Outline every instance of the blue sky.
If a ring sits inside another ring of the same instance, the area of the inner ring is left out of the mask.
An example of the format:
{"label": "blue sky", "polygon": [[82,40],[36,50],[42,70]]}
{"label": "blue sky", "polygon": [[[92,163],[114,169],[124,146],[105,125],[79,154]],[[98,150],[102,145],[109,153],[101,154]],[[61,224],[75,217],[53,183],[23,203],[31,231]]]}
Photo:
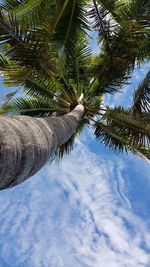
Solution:
{"label": "blue sky", "polygon": [[[91,128],[87,128],[83,133],[76,141],[75,149],[69,157],[66,156],[63,161],[59,164],[46,165],[42,170],[22,184],[14,188],[0,192],[0,266],[17,267],[107,267],[150,267],[150,209],[150,168],[147,162],[132,155],[116,155],[94,140]],[[112,105],[129,105],[132,101],[132,94],[138,83],[149,70],[149,64],[145,63],[140,70],[137,67],[134,72],[134,76],[131,80],[132,84],[124,88],[124,95],[117,94],[112,97],[106,95],[106,101]]]}

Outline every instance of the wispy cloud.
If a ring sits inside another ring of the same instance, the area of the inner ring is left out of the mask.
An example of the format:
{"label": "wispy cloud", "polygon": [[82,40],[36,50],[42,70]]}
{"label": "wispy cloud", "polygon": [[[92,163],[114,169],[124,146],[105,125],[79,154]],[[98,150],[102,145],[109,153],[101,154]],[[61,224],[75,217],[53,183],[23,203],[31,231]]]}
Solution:
{"label": "wispy cloud", "polygon": [[82,266],[89,267],[144,267],[150,265],[150,235],[147,223],[141,218],[136,215],[128,198],[128,185],[124,176],[123,171],[126,166],[122,160],[103,160],[101,155],[97,155],[91,152],[86,145],[78,141],[75,149],[70,157],[66,157],[62,163],[58,166],[46,166],[40,173],[23,184],[13,189],[7,190],[0,193],[0,244],[1,266],[7,266],[60,267]]}

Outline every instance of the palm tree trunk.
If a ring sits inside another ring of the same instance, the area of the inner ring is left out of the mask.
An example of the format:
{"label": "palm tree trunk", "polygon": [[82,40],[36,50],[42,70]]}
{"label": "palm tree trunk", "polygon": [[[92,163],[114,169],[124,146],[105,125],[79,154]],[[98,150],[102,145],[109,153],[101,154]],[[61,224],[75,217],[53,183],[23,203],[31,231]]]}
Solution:
{"label": "palm tree trunk", "polygon": [[0,190],[12,187],[22,182],[33,175],[40,170],[42,166],[46,163],[50,156],[55,152],[58,147],[64,143],[71,137],[75,130],[79,121],[82,117],[84,113],[84,105],[77,105],[75,109],[69,113],[65,115],[60,117],[46,118],[34,118],[26,116],[15,116],[11,117],[3,116],[0,117]]}

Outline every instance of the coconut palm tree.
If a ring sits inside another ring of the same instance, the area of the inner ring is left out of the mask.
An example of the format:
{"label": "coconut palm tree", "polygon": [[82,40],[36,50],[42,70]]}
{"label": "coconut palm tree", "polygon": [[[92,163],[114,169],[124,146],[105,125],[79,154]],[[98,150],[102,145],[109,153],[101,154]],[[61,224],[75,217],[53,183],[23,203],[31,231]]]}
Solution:
{"label": "coconut palm tree", "polygon": [[[6,101],[2,104],[0,121],[1,125],[0,136],[1,157],[0,170],[0,190],[17,185],[33,175],[41,168],[54,153],[61,157],[72,149],[75,136],[88,124],[92,123],[95,128],[95,136],[109,147],[119,152],[129,151],[149,159],[149,139],[150,135],[149,120],[149,110],[143,110],[144,103],[149,103],[148,80],[144,81],[137,91],[133,106],[128,110],[122,107],[110,108],[103,103],[103,94],[107,92],[112,93],[125,83],[134,67],[137,56],[137,48],[140,44],[134,47],[130,34],[125,35],[125,27],[119,26],[116,32],[108,36],[108,30],[102,26],[103,21],[98,17],[103,44],[100,55],[93,57],[88,46],[87,32],[88,26],[85,6],[89,1],[82,0],[74,1],[25,1],[15,1],[9,0],[4,3],[1,9],[0,24],[1,58],[0,66],[6,86],[15,85],[22,87],[26,97],[15,97],[15,92],[11,94],[13,98],[10,102],[10,96],[5,97]],[[97,13],[97,2],[94,0],[94,9]],[[118,13],[113,10],[113,17]],[[136,109],[140,110],[137,117]],[[66,21],[70,22],[64,27]],[[130,51],[126,51],[131,45]],[[118,26],[121,22],[117,20]]]}
{"label": "coconut palm tree", "polygon": [[[121,107],[110,108],[102,103],[102,96],[93,96],[89,90],[78,95],[78,86],[69,92],[63,88],[62,92],[59,88],[59,94],[52,95],[52,91],[45,88],[35,88],[34,85],[25,93],[30,96],[26,98],[18,97],[3,105],[0,113],[13,116],[0,116],[1,130],[0,129],[1,158],[0,170],[1,176],[1,189],[12,187],[22,182],[37,172],[55,152],[57,156],[62,158],[64,153],[68,153],[72,150],[75,137],[86,125],[92,122],[92,126],[96,128],[94,133],[97,139],[98,139],[107,146],[117,152],[130,151],[149,160],[150,156],[149,150],[150,146],[149,99],[149,91],[147,94],[147,88],[148,84],[144,80],[135,93],[134,103],[130,109],[126,109]],[[148,103],[147,107],[143,109],[144,100]],[[140,112],[135,112],[136,108]]]}

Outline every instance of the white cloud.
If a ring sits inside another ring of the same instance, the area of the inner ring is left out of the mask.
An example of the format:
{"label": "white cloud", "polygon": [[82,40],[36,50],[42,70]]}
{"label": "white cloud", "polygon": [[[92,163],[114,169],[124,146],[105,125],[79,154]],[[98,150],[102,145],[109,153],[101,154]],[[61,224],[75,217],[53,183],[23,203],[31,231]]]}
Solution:
{"label": "white cloud", "polygon": [[[126,164],[121,160],[115,163],[113,160],[103,160],[102,155],[98,156],[89,151],[88,147],[77,141],[77,145],[71,156],[66,158],[58,167],[54,166],[46,166],[40,173],[23,184],[13,189],[7,190],[0,193],[0,253],[2,262],[14,267],[20,266],[35,267],[69,267],[73,266],[80,267],[103,267],[107,266],[112,267],[144,267],[150,265],[150,256],[147,250],[150,249],[150,236],[147,223],[133,213],[131,202],[128,200],[127,193],[128,184],[122,174]],[[144,249],[143,244],[148,249]]]}

